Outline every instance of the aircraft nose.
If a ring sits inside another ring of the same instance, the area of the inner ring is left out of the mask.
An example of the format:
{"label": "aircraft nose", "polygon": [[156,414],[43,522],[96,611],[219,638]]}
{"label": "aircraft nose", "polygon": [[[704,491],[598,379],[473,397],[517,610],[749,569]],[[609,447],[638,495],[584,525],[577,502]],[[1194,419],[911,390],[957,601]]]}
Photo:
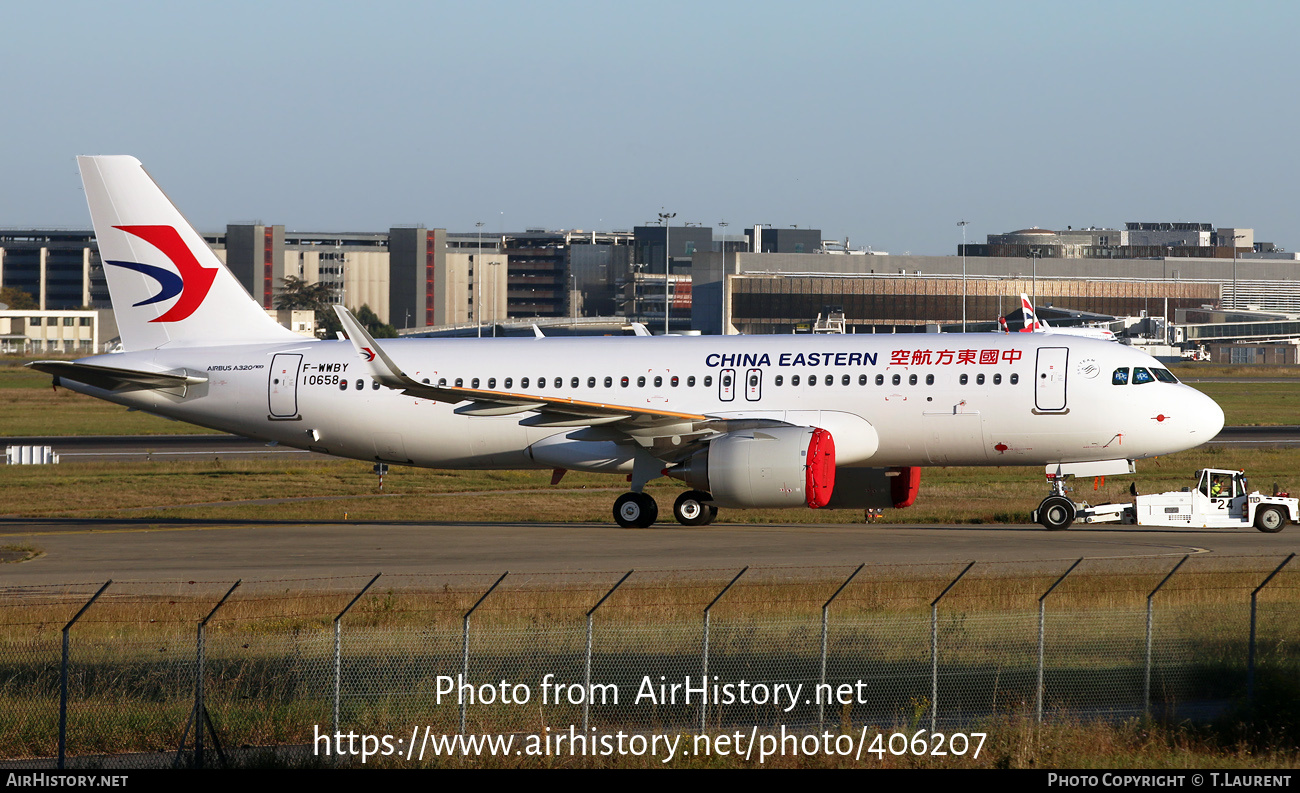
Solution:
{"label": "aircraft nose", "polygon": [[1212,398],[1188,386],[1189,412],[1192,417],[1190,428],[1193,438],[1198,444],[1208,442],[1218,435],[1224,425],[1225,418],[1223,410]]}

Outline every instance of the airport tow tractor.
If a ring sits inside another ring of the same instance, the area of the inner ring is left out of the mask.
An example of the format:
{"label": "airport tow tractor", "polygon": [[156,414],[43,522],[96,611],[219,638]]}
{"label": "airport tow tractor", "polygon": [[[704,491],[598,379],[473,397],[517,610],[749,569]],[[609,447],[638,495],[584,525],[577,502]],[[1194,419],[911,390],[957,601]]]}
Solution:
{"label": "airport tow tractor", "polygon": [[1260,532],[1273,533],[1281,531],[1287,524],[1300,522],[1300,500],[1280,491],[1266,497],[1258,491],[1250,491],[1244,470],[1204,469],[1196,473],[1197,484],[1194,488],[1149,495],[1135,495],[1134,503],[1110,503],[1093,506],[1086,503],[1075,503],[1065,496],[1064,476],[1052,478],[1053,491],[1032,514],[1032,519],[1050,530],[1066,529],[1075,519],[1084,523],[1118,523],[1126,525],[1211,528],[1255,526]]}

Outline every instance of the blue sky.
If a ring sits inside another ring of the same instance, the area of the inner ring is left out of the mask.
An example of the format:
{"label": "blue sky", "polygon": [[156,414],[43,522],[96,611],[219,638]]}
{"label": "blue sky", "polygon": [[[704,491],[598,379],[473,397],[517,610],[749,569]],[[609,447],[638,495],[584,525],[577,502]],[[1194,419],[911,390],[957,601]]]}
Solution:
{"label": "blue sky", "polygon": [[682,222],[819,226],[827,236],[896,253],[953,254],[966,217],[970,240],[1026,226],[1120,226],[1127,220],[1185,220],[1256,228],[1256,238],[1298,250],[1295,49],[1300,4],[1139,3],[593,2],[401,3],[7,3],[1,63],[6,111],[0,126],[0,226],[89,226],[73,157],[84,152],[135,154],[200,230],[255,218],[301,230],[376,230],[411,222],[454,230],[548,228],[631,228],[666,208]]}

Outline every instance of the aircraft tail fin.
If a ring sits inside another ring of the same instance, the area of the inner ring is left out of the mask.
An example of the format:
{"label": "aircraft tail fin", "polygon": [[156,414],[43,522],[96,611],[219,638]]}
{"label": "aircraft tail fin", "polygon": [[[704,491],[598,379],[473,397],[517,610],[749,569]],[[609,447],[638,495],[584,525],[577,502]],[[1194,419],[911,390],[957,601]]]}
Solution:
{"label": "aircraft tail fin", "polygon": [[154,182],[136,158],[128,156],[78,156],[78,162],[123,347],[126,351],[156,348],[165,345],[209,345],[300,340],[304,339],[271,319]]}
{"label": "aircraft tail fin", "polygon": [[1046,321],[1041,320],[1037,317],[1033,306],[1025,293],[1021,293],[1022,311],[1024,318],[1024,332],[1037,332],[1049,327]]}

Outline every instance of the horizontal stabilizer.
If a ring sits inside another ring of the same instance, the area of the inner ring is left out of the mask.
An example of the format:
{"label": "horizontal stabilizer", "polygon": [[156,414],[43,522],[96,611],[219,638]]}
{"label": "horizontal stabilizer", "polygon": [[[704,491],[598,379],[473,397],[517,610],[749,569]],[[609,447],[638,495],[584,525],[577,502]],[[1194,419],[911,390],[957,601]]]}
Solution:
{"label": "horizontal stabilizer", "polygon": [[207,377],[185,374],[158,372],[149,372],[65,361],[35,361],[26,365],[31,368],[62,378],[109,390],[117,391],[180,388],[206,382]]}

